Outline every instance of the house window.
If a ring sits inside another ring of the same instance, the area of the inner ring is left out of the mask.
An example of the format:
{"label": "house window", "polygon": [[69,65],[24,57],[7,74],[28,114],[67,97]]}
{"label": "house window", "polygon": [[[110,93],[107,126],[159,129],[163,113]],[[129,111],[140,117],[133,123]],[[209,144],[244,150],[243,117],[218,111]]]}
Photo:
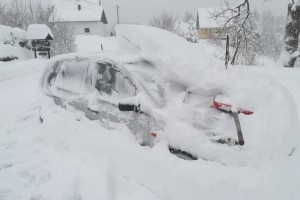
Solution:
{"label": "house window", "polygon": [[84,32],[86,33],[90,33],[90,28],[84,28]]}

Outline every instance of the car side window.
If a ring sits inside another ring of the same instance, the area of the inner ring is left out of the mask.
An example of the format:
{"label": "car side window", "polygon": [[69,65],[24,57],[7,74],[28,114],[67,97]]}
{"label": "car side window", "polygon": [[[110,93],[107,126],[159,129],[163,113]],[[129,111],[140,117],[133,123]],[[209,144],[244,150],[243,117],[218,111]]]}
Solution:
{"label": "car side window", "polygon": [[117,73],[115,69],[111,67],[111,65],[107,63],[97,63],[97,65],[96,72],[97,70],[96,77],[95,88],[100,92],[104,92],[110,95],[115,88],[116,78],[116,73]]}
{"label": "car side window", "polygon": [[96,67],[95,69],[96,73],[95,77],[94,86],[100,93],[105,93],[109,95],[117,96],[121,97],[134,96],[135,94],[135,88],[129,81],[127,77],[123,75],[120,71],[116,70],[116,67],[109,63],[96,63]]}

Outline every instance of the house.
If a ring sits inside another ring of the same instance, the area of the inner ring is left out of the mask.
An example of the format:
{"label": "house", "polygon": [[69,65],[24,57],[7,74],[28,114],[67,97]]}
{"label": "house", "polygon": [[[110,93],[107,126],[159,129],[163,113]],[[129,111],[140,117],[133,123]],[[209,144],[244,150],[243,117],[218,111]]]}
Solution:
{"label": "house", "polygon": [[53,3],[55,4],[55,9],[49,18],[49,22],[56,23],[63,23],[72,28],[75,35],[94,35],[105,36],[109,34],[107,29],[107,24],[108,24],[105,12],[101,5],[100,1],[86,0],[57,0]]}
{"label": "house", "polygon": [[199,8],[197,12],[197,29],[199,37],[199,39],[211,39],[217,31],[221,29],[221,26],[215,20],[211,18],[211,13],[213,13],[215,9],[219,9],[217,8]]}

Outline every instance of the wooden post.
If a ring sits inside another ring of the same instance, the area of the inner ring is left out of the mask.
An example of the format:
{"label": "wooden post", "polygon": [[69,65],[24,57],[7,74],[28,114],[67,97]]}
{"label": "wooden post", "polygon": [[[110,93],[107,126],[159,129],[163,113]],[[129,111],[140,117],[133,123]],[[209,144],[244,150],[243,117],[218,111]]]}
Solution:
{"label": "wooden post", "polygon": [[37,57],[36,50],[34,50],[34,53],[36,59]]}
{"label": "wooden post", "polygon": [[225,65],[227,70],[229,59],[229,37],[227,34],[226,45],[225,60]]}

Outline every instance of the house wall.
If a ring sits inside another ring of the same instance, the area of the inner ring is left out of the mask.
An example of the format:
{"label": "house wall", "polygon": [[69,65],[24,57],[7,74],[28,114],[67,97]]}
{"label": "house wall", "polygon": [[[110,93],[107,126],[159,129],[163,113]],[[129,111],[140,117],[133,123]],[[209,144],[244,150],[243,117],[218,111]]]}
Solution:
{"label": "house wall", "polygon": [[[218,31],[222,28],[197,28],[199,39],[212,39],[214,35],[215,34],[219,34]],[[231,29],[230,27],[228,28],[224,28],[222,31],[221,36],[220,34],[221,38],[222,39],[226,39],[226,36],[230,33]]]}
{"label": "house wall", "polygon": [[198,33],[199,39],[211,39],[218,29],[219,28],[199,28],[197,29]]}
{"label": "house wall", "polygon": [[[74,34],[75,35],[92,35],[107,36],[108,34],[106,29],[106,25],[101,22],[61,22],[69,26],[71,27],[69,28],[73,28]],[[88,33],[85,32],[85,28],[89,28],[90,30],[90,32]]]}

